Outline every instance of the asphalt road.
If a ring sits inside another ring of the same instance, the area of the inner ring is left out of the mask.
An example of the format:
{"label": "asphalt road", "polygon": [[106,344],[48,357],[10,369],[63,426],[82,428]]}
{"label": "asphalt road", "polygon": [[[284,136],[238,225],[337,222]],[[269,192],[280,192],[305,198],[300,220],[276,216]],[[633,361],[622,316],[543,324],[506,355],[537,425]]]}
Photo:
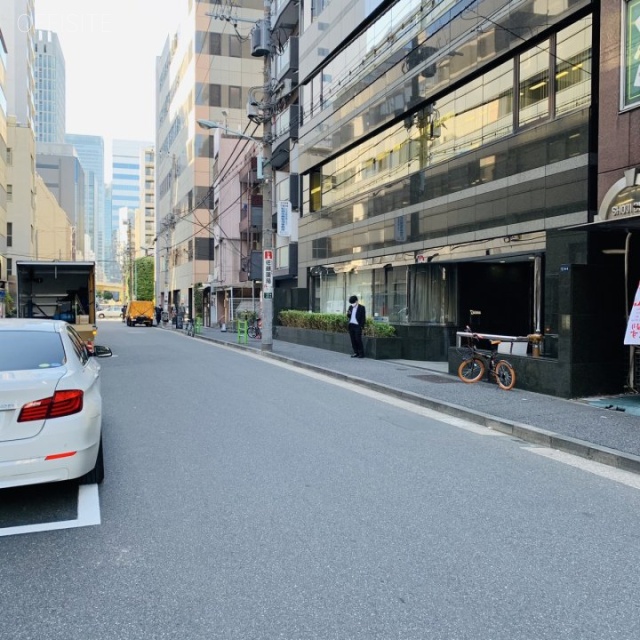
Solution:
{"label": "asphalt road", "polygon": [[[115,358],[102,361],[106,479],[100,490],[100,525],[0,537],[0,637],[9,639],[218,640],[393,640],[636,639],[639,635],[640,486],[637,476],[566,459],[507,436],[269,360],[166,331],[104,321],[97,342],[113,347]],[[7,505],[16,492],[0,493],[7,519]],[[27,493],[16,511],[30,508]]]}

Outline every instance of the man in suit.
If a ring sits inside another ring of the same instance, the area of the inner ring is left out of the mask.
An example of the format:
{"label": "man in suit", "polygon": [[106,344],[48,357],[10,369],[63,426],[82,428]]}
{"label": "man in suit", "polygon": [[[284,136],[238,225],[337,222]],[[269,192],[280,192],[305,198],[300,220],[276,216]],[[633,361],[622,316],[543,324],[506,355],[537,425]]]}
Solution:
{"label": "man in suit", "polygon": [[362,336],[366,321],[366,311],[364,306],[358,303],[358,296],[352,295],[349,299],[350,305],[347,312],[347,316],[349,333],[353,350],[352,358],[364,358],[364,350]]}

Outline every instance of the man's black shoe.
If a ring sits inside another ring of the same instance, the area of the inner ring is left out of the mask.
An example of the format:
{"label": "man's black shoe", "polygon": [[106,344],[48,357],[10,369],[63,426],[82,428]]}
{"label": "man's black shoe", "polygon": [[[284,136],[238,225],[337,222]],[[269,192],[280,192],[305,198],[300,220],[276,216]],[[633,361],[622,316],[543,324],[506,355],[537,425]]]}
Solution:
{"label": "man's black shoe", "polygon": [[358,354],[355,354],[351,355],[351,358],[355,358],[359,357]]}

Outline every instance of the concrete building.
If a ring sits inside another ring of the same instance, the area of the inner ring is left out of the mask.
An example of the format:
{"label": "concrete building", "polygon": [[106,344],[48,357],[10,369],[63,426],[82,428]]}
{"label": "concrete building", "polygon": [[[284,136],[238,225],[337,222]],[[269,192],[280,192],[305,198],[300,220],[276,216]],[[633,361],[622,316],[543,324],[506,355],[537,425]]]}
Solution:
{"label": "concrete building", "polygon": [[36,152],[34,131],[31,127],[19,124],[14,116],[9,116],[7,123],[7,154],[8,160],[6,170],[7,216],[7,256],[6,265],[9,284],[12,294],[15,293],[15,273],[14,266],[16,261],[32,259],[35,255],[36,178],[35,165]]}
{"label": "concrete building", "polygon": [[9,115],[14,115],[18,124],[27,126],[34,130],[35,114],[35,37],[34,0],[3,0],[0,4],[0,23],[8,54],[7,58],[6,95]]}
{"label": "concrete building", "polygon": [[6,279],[8,289],[15,300],[15,286],[14,265],[16,259],[31,257],[33,248],[33,223],[35,211],[35,164],[34,111],[35,80],[34,75],[34,40],[35,36],[34,19],[34,0],[7,0],[0,4],[0,30],[2,34],[1,52],[3,72],[1,107],[7,125],[5,143],[6,174],[3,184],[6,198],[5,221],[0,232],[0,241],[6,248],[0,248],[0,279]]}
{"label": "concrete building", "polygon": [[[7,243],[11,228],[8,224],[7,209],[7,166],[12,160],[12,150],[8,148],[7,117],[6,81],[7,51],[2,31],[2,26],[0,22],[0,284],[0,291],[6,291],[8,250]],[[0,298],[0,317],[4,317],[6,311],[5,300]],[[7,293],[0,293],[0,297],[4,297]]]}
{"label": "concrete building", "polygon": [[72,255],[74,260],[91,260],[95,259],[90,247],[85,247],[85,176],[79,159],[72,145],[64,144],[39,143],[36,164],[36,170],[63,209],[67,214],[74,230],[72,244]]}
{"label": "concrete building", "polygon": [[136,257],[147,255],[153,250],[156,236],[155,193],[155,150],[153,146],[148,146],[141,151],[141,169],[139,182],[140,204],[136,214],[136,227],[139,239],[136,249]]}
{"label": "concrete building", "polygon": [[69,261],[73,259],[72,244],[74,229],[66,213],[53,194],[49,190],[41,177],[36,175],[36,194],[35,239],[34,260],[48,260]]}
{"label": "concrete building", "polygon": [[[230,210],[216,213],[214,199],[215,185],[227,169],[215,164],[213,134],[198,127],[197,119],[215,121],[252,136],[261,137],[261,128],[247,123],[246,112],[250,89],[263,86],[263,60],[252,57],[248,35],[253,23],[264,15],[263,0],[248,0],[232,10],[231,20],[209,16],[220,8],[208,2],[185,3],[185,15],[177,31],[168,38],[156,65],[156,151],[156,205],[161,290],[159,300],[162,305],[184,306],[192,315],[202,289],[211,278],[215,251],[211,220],[220,214],[240,222],[241,206],[237,201]],[[235,273],[232,282],[218,283],[222,289],[240,282],[241,273]],[[236,27],[232,27],[234,17],[238,19]]]}
{"label": "concrete building", "polygon": [[37,142],[56,143],[60,144],[65,142],[66,121],[66,73],[64,57],[58,36],[55,32],[37,29],[35,43],[35,125]]}

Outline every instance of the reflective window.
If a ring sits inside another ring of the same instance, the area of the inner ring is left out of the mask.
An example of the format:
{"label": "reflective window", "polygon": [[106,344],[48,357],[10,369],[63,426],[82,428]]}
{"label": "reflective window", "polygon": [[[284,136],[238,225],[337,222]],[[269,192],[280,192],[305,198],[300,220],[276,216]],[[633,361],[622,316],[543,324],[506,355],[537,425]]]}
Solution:
{"label": "reflective window", "polygon": [[520,55],[519,64],[519,124],[522,126],[549,116],[549,41],[545,41],[531,50]]}
{"label": "reflective window", "polygon": [[561,114],[589,103],[591,92],[591,57],[592,21],[591,16],[588,16],[558,33],[557,38],[555,74],[556,106],[556,114]]}

